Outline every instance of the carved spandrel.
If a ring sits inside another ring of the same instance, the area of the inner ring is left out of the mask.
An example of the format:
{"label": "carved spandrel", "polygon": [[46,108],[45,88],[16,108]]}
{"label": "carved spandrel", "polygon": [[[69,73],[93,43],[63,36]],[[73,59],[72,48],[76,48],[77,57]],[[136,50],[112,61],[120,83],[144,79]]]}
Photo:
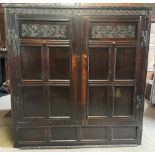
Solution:
{"label": "carved spandrel", "polygon": [[67,36],[67,26],[69,25],[57,24],[22,24],[21,27],[21,37],[36,37],[51,38],[66,38]]}
{"label": "carved spandrel", "polygon": [[92,25],[92,39],[113,38],[131,39],[134,39],[136,35],[136,25],[129,25],[123,24],[115,25],[107,24],[104,24],[100,25]]}

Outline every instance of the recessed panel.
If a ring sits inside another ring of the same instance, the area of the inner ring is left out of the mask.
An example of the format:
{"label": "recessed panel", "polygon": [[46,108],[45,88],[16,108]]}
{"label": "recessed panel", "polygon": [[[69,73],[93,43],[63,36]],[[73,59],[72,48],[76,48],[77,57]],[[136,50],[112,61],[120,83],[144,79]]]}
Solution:
{"label": "recessed panel", "polygon": [[59,47],[52,47],[54,48],[49,48],[49,58],[50,72],[49,76],[51,76],[48,78],[53,79],[69,79],[70,77],[70,50],[69,48]]}
{"label": "recessed panel", "polygon": [[20,38],[31,38],[48,39],[58,39],[60,40],[65,39],[69,39],[69,23],[64,21],[62,22],[47,22],[39,21],[39,19],[37,23],[36,21],[34,22],[30,21],[28,22],[24,22],[20,23],[19,28],[20,26]]}
{"label": "recessed panel", "polygon": [[137,128],[136,127],[128,126],[124,127],[123,126],[119,127],[113,127],[113,139],[119,140],[124,139],[132,139],[130,140],[135,139],[137,138]]}
{"label": "recessed panel", "polygon": [[23,46],[25,47],[21,47],[21,66],[22,78],[25,79],[42,79],[42,60],[41,47],[33,47]]}
{"label": "recessed panel", "polygon": [[19,128],[18,131],[18,140],[21,141],[44,141],[44,129],[42,128],[38,129],[40,128]]}
{"label": "recessed panel", "polygon": [[107,128],[105,127],[82,127],[81,130],[82,139],[85,140],[94,140],[97,139],[95,140],[101,139],[99,140],[103,139],[107,139]]}
{"label": "recessed panel", "polygon": [[134,91],[134,87],[126,87],[122,86],[124,87],[115,87],[115,94],[114,109],[114,115],[117,116],[132,116],[133,114],[133,106],[134,102],[133,97]]}
{"label": "recessed panel", "polygon": [[63,116],[70,116],[71,114],[71,106],[70,99],[69,95],[70,97],[70,92],[69,87],[65,86],[52,86],[54,87],[50,87],[50,114],[52,117],[56,116],[54,117]]}
{"label": "recessed panel", "polygon": [[70,140],[76,140],[77,138],[77,129],[74,127],[53,127],[51,130],[51,140],[63,140],[61,141],[67,140],[65,141]]}
{"label": "recessed panel", "polygon": [[136,48],[117,48],[116,61],[115,77],[117,79],[134,79],[136,64]]}
{"label": "recessed panel", "polygon": [[88,115],[91,116],[106,116],[108,114],[107,103],[108,105],[107,100],[107,87],[89,87],[89,98],[88,111]]}
{"label": "recessed panel", "polygon": [[90,28],[91,37],[89,38],[92,40],[115,40],[113,39],[122,40],[136,40],[137,38],[137,23],[131,23],[115,22],[110,22],[102,21],[104,22],[100,22],[89,24],[91,25]]}
{"label": "recessed panel", "polygon": [[47,112],[48,113],[46,109],[48,105],[47,104],[44,99],[44,96],[43,87],[38,86],[34,87],[30,86],[25,86],[27,87],[23,87],[23,112],[25,117],[42,117],[46,116]]}
{"label": "recessed panel", "polygon": [[109,49],[107,48],[90,48],[89,51],[89,79],[99,79],[103,80],[108,78],[108,67],[109,53]]}

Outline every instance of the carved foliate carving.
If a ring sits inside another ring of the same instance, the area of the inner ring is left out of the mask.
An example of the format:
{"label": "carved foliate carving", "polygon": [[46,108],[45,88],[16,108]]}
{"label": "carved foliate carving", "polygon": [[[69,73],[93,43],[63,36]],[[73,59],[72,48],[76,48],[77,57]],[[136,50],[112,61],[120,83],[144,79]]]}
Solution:
{"label": "carved foliate carving", "polygon": [[107,38],[114,38],[131,39],[135,38],[136,32],[135,33],[136,26],[134,25],[127,25],[123,24],[115,25],[107,24],[103,24],[101,25],[92,25],[92,39]]}
{"label": "carved foliate carving", "polygon": [[123,10],[119,9],[118,10],[116,9],[81,9],[83,8],[79,9],[80,8],[76,9],[77,8],[73,9],[69,9],[65,8],[67,9],[62,8],[60,9],[57,8],[53,9],[55,8],[47,9],[43,9],[37,8],[39,9],[31,8],[8,8],[8,12],[14,14],[37,14],[42,15],[46,14],[51,15],[51,14],[60,15],[147,15],[148,13],[148,11],[146,10],[127,10],[121,9]]}
{"label": "carved foliate carving", "polygon": [[67,36],[67,26],[69,25],[57,24],[22,24],[21,27],[21,37],[42,37],[46,38],[44,37],[51,38],[66,38]]}

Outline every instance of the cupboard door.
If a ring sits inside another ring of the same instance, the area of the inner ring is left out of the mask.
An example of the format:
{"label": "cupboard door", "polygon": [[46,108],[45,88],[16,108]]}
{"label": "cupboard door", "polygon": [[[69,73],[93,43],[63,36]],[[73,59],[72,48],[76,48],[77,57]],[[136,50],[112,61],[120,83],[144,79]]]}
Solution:
{"label": "cupboard door", "polygon": [[86,30],[85,32],[84,39],[86,40],[86,44],[83,45],[83,51],[82,53],[83,57],[86,57],[86,61],[82,61],[82,96],[86,95],[82,99],[83,106],[87,111],[82,119],[90,122],[99,122],[104,124],[106,122],[115,120],[119,122],[125,120],[132,121],[130,120],[136,121],[137,113],[136,105],[138,104],[136,100],[137,96],[140,86],[138,81],[140,77],[140,66],[142,62],[140,60],[141,51],[139,47],[139,35],[141,24],[139,17],[129,17],[129,19],[125,19],[123,16],[117,18],[109,17],[108,19],[105,17],[93,17],[86,17],[82,28]]}
{"label": "cupboard door", "polygon": [[74,123],[76,115],[76,105],[77,99],[74,92],[77,92],[77,81],[76,81],[78,65],[77,64],[77,52],[75,48],[76,37],[77,33],[70,33],[77,31],[76,22],[72,17],[64,16],[63,17],[59,16],[50,16],[44,17],[44,21],[40,16],[35,21],[35,17],[29,17],[25,17],[19,18],[18,23],[19,28],[20,48],[21,80],[22,86],[20,95],[22,104],[20,105],[21,111],[21,117],[26,120],[42,119],[53,123],[53,124],[61,122],[61,124],[66,124],[63,122],[68,121],[67,123]]}

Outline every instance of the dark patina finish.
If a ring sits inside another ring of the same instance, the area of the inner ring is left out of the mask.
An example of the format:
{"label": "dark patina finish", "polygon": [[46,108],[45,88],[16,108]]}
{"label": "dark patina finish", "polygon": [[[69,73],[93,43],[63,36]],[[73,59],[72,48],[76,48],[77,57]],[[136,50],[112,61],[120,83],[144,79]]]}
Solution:
{"label": "dark patina finish", "polygon": [[5,6],[5,14],[7,41],[7,47],[9,55],[10,79],[11,84],[13,120],[14,122],[14,141],[15,147],[30,146],[54,146],[93,145],[141,144],[143,111],[144,105],[144,96],[148,51],[150,24],[150,12],[149,8],[111,7],[61,6],[56,6],[49,4],[41,5],[33,4],[10,4]]}

